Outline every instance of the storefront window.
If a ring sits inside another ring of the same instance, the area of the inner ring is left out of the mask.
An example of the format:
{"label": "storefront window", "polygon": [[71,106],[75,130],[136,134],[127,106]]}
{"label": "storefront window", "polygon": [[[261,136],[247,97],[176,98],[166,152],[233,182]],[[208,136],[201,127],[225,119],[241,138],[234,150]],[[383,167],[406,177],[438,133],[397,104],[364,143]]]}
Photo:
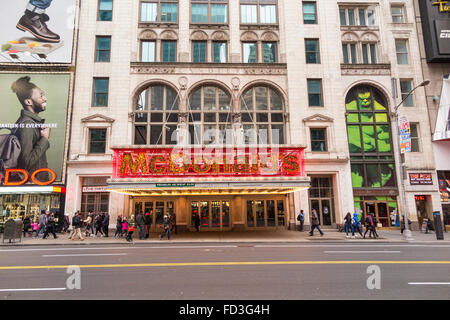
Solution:
{"label": "storefront window", "polygon": [[309,190],[310,206],[311,210],[315,209],[319,216],[319,220],[321,225],[332,225],[332,223],[335,223],[334,202],[334,196],[332,182],[332,177],[311,177],[311,187]]}

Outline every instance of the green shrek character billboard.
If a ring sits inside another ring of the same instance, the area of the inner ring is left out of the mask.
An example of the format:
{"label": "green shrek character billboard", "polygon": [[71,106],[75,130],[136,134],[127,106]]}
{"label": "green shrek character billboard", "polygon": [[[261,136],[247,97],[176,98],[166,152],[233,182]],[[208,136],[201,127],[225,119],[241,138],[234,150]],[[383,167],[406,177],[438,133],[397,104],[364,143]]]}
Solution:
{"label": "green shrek character billboard", "polygon": [[346,98],[346,107],[347,129],[351,159],[352,179],[353,187],[358,188],[368,187],[372,188],[395,187],[394,161],[393,157],[389,118],[386,100],[377,89],[367,86],[357,86],[350,91]]}
{"label": "green shrek character billboard", "polygon": [[[0,74],[0,95],[3,101],[3,111],[0,115],[0,169],[4,185],[7,176],[9,181],[18,181],[22,183],[39,181],[43,182],[52,180],[62,183],[66,131],[70,76],[69,74]],[[9,175],[6,174],[7,168],[11,171]],[[25,179],[27,174],[30,179]]]}

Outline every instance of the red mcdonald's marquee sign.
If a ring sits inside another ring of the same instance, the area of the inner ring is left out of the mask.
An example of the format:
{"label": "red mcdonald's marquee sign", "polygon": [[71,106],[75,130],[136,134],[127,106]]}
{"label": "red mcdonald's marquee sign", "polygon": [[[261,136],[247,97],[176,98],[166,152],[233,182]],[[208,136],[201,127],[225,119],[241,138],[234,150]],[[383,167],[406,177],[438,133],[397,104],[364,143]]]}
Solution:
{"label": "red mcdonald's marquee sign", "polygon": [[161,148],[139,149],[113,148],[114,152],[113,165],[114,169],[113,178],[151,178],[174,177],[244,177],[287,176],[305,176],[304,148],[202,148],[189,148],[179,148],[169,149]]}

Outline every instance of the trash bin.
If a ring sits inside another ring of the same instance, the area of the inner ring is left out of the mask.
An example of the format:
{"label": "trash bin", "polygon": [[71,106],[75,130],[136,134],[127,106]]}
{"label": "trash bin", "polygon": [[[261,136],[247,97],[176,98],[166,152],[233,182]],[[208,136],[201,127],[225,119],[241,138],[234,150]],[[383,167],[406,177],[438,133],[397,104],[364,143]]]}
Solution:
{"label": "trash bin", "polygon": [[15,244],[17,238],[18,239],[22,240],[23,225],[23,221],[20,219],[10,219],[5,223],[3,233],[3,244],[5,240],[9,240],[10,244],[12,239],[13,240]]}

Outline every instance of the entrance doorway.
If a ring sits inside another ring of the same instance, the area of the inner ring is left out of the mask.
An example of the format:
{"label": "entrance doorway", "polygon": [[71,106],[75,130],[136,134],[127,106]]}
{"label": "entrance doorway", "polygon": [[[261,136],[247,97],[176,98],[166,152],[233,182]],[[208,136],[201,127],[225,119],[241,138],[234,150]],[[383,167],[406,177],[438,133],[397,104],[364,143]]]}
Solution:
{"label": "entrance doorway", "polygon": [[271,200],[246,200],[247,226],[249,228],[260,228],[275,227],[285,228],[286,224],[286,217],[285,204],[284,199],[275,199]]}
{"label": "entrance doorway", "polygon": [[368,214],[373,214],[378,222],[379,223],[384,227],[390,227],[391,223],[389,214],[389,210],[388,203],[386,202],[371,201],[368,201],[364,202],[364,214],[365,218]]}
{"label": "entrance doorway", "polygon": [[197,213],[200,218],[200,230],[218,230],[216,231],[229,230],[231,227],[231,221],[230,216],[231,204],[231,200],[227,200],[221,199],[222,200],[195,201],[191,201],[191,227],[195,229],[194,218]]}
{"label": "entrance doorway", "polygon": [[152,220],[152,229],[156,229],[158,226],[160,230],[164,222],[164,214],[171,214],[175,212],[174,201],[154,200],[136,200],[134,206],[134,213],[135,219],[137,214],[142,213],[144,214],[149,213]]}
{"label": "entrance doorway", "polygon": [[319,218],[319,224],[322,226],[330,226],[335,223],[334,208],[334,201],[332,180],[332,176],[311,176],[311,188],[309,189],[310,207],[311,213],[314,208],[318,214]]}

